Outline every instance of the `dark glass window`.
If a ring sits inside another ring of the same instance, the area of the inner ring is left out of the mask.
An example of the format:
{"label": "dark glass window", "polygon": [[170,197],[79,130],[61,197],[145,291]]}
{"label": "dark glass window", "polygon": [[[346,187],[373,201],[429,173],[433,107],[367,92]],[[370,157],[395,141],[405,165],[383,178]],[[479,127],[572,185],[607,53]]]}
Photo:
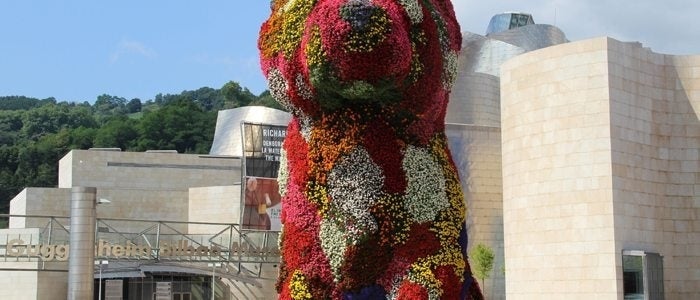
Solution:
{"label": "dark glass window", "polygon": [[487,34],[501,32],[510,29],[511,15],[512,14],[500,14],[495,16],[491,19],[491,20],[487,29]]}
{"label": "dark glass window", "polygon": [[624,299],[644,299],[643,270],[643,256],[623,255],[623,279]]}
{"label": "dark glass window", "polygon": [[489,34],[501,32],[520,27],[528,25],[534,24],[534,21],[531,15],[527,14],[515,13],[507,13],[503,14],[499,14],[492,17],[486,32],[487,36]]}
{"label": "dark glass window", "polygon": [[623,252],[623,285],[624,299],[629,300],[659,300],[664,299],[663,274],[663,259],[659,254],[642,251],[633,251],[627,250]]}

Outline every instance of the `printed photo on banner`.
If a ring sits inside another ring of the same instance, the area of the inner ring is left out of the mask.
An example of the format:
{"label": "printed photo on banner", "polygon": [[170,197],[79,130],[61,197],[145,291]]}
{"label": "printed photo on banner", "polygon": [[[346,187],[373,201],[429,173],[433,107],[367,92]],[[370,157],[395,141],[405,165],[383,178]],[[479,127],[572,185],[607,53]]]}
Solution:
{"label": "printed photo on banner", "polygon": [[270,230],[277,231],[281,230],[281,198],[278,184],[276,179],[279,171],[282,146],[286,135],[286,126],[263,124],[243,123],[243,151],[244,155],[243,162],[243,195],[242,199],[243,205],[242,228],[252,230]]}

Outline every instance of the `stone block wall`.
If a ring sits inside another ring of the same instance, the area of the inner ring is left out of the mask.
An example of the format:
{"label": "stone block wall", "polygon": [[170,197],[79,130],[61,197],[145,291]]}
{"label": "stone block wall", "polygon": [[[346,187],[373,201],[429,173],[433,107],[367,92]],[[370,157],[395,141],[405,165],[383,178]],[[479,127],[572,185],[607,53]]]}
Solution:
{"label": "stone block wall", "polygon": [[502,68],[502,124],[504,223],[507,295],[509,299],[559,299],[564,295],[569,299],[617,299],[616,283],[614,227],[611,170],[607,61],[606,38],[560,45],[528,53],[508,61]]}
{"label": "stone block wall", "polygon": [[624,43],[608,38],[598,38],[554,47],[522,55],[506,63],[502,71],[502,104],[505,247],[507,296],[514,299],[553,299],[565,294],[570,299],[619,299],[623,297],[622,250],[639,250],[659,253],[664,257],[665,299],[690,299],[699,297],[700,273],[698,218],[700,214],[698,203],[700,175],[700,126],[698,110],[700,106],[700,57],[678,57],[656,54],[636,43]]}
{"label": "stone block wall", "polygon": [[[609,44],[611,120],[615,225],[616,250],[641,250],[660,253],[663,257],[666,299],[692,299],[700,297],[700,231],[692,226],[697,223],[700,212],[697,202],[700,192],[697,188],[700,183],[700,121],[698,117],[700,106],[700,57],[676,57],[654,53],[636,43],[623,43],[611,40]],[[618,292],[622,297],[622,258],[617,256],[616,263],[618,271]]]}

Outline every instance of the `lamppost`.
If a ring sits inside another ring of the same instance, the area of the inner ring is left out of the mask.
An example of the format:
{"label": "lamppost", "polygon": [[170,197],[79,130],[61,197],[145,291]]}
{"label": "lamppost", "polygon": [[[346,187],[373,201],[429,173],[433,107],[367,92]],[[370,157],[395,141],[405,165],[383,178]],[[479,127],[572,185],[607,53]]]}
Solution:
{"label": "lamppost", "polygon": [[221,267],[222,264],[220,263],[208,263],[208,267],[212,267],[212,285],[211,300],[215,300],[215,271],[217,267]]}
{"label": "lamppost", "polygon": [[100,300],[102,299],[101,294],[102,296],[102,273],[103,265],[108,265],[109,262],[106,260],[99,260],[94,262],[99,268],[98,293],[98,300]]}

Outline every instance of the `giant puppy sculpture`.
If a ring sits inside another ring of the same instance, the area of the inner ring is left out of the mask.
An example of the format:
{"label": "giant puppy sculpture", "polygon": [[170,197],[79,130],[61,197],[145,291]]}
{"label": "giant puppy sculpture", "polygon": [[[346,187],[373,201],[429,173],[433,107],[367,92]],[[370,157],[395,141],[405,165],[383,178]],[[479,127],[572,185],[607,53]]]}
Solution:
{"label": "giant puppy sculpture", "polygon": [[285,143],[279,179],[283,200],[281,247],[282,257],[278,287],[281,299],[481,299],[481,292],[472,277],[466,257],[465,207],[456,169],[451,159],[444,132],[445,111],[461,44],[461,35],[450,0],[273,0],[271,17],[262,25],[259,41],[261,63],[272,96],[294,114]]}

